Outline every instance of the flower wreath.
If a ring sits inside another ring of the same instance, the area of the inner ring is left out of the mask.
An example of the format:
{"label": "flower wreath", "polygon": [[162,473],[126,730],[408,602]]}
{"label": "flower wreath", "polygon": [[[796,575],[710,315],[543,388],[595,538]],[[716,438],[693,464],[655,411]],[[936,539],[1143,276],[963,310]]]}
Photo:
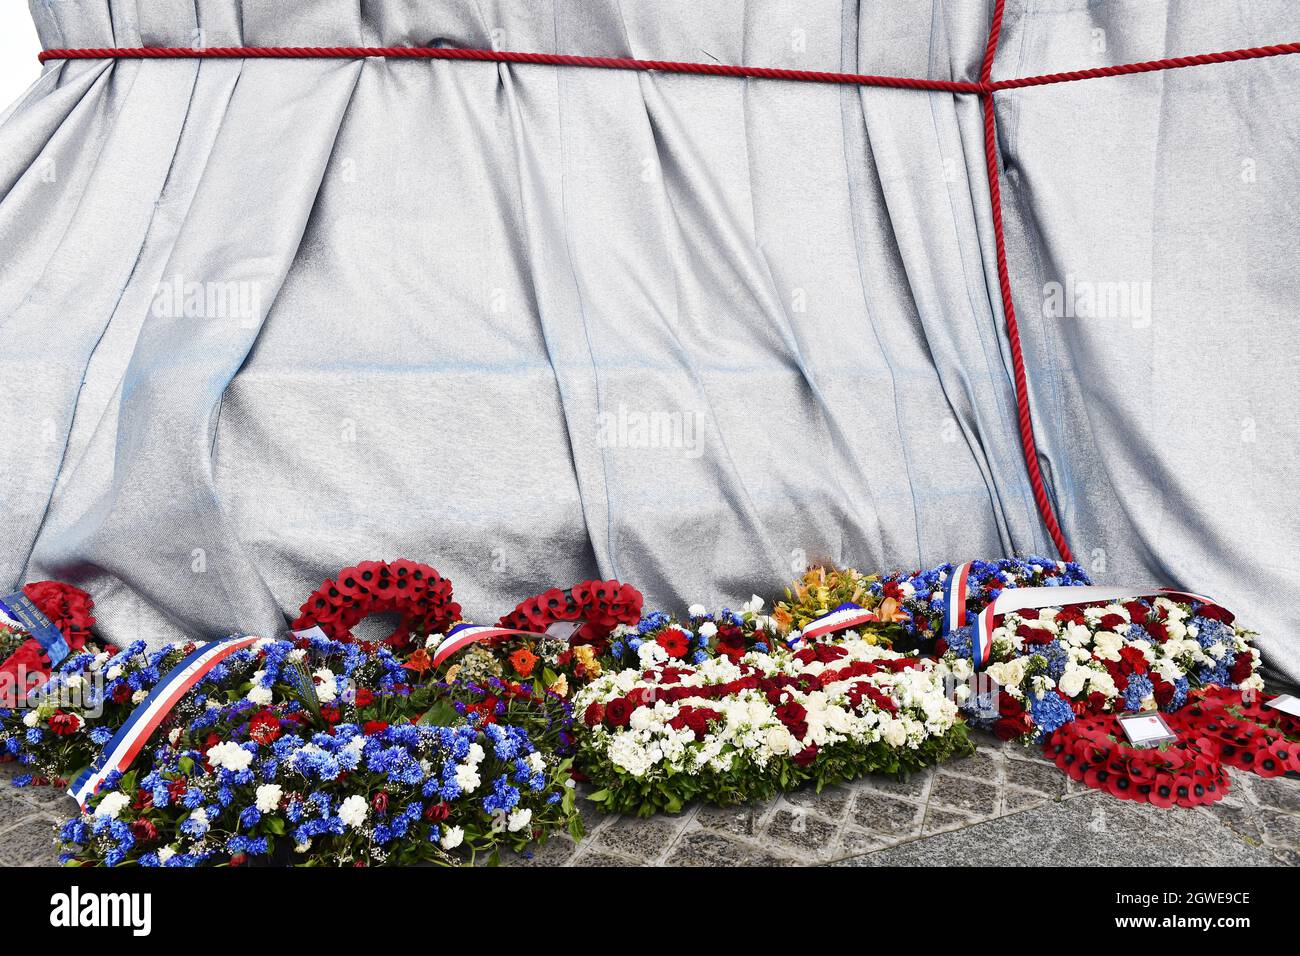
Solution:
{"label": "flower wreath", "polygon": [[295,630],[317,626],[335,641],[354,641],[351,629],[371,614],[393,612],[401,614],[400,622],[384,642],[399,649],[409,644],[412,633],[422,636],[441,632],[461,615],[461,607],[452,600],[452,583],[431,566],[403,559],[392,561],[366,561],[341,571],[335,580],[326,580],[300,608],[300,615],[290,626]]}
{"label": "flower wreath", "polygon": [[1045,754],[1073,779],[1095,789],[1103,790],[1118,798],[1150,803],[1163,808],[1207,805],[1223,799],[1228,785],[1228,778],[1222,764],[1212,755],[1213,745],[1207,740],[1182,732],[1174,743],[1156,748],[1141,748],[1127,743],[1115,714],[1078,718],[1055,731],[1044,746]]}
{"label": "flower wreath", "polygon": [[638,588],[613,580],[608,581],[593,580],[580,583],[567,590],[553,588],[527,599],[500,619],[500,626],[539,634],[552,624],[564,621],[586,621],[585,625],[571,643],[593,645],[598,655],[605,653],[610,633],[619,625],[636,625],[640,618],[644,598]]}
{"label": "flower wreath", "polygon": [[[71,651],[79,651],[85,646],[95,622],[91,612],[93,601],[85,591],[62,582],[42,581],[24,585],[22,591],[40,611],[63,635]],[[12,654],[0,666],[0,672],[17,678],[20,671],[28,675],[38,674],[48,678],[51,668],[50,660],[38,640],[28,637],[15,647]],[[17,636],[26,632],[5,628]]]}
{"label": "flower wreath", "polygon": [[1179,723],[1210,743],[1216,758],[1224,764],[1265,777],[1274,777],[1290,772],[1300,772],[1300,721],[1275,709],[1267,708],[1237,692],[1217,687],[1198,691],[1185,709],[1177,715]]}

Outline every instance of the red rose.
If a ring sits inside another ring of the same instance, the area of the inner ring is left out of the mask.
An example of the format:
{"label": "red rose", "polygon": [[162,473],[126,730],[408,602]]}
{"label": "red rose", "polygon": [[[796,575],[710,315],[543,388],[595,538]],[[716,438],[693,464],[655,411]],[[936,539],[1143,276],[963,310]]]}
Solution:
{"label": "red rose", "polygon": [[1132,672],[1140,674],[1146,673],[1149,668],[1148,662],[1140,649],[1135,646],[1130,645],[1122,648],[1120,654],[1123,661],[1128,664]]}
{"label": "red rose", "polygon": [[1019,718],[1024,712],[1024,707],[1019,701],[1008,693],[999,693],[999,713],[1000,717],[1008,719]]}
{"label": "red rose", "polygon": [[634,707],[632,703],[625,698],[615,698],[608,703],[605,708],[605,718],[612,728],[620,728],[627,725]]}
{"label": "red rose", "polygon": [[1125,620],[1121,615],[1114,613],[1110,613],[1102,616],[1099,622],[1100,628],[1106,630],[1117,630],[1125,624]]}
{"label": "red rose", "polygon": [[1164,643],[1169,639],[1169,635],[1167,627],[1164,623],[1149,620],[1145,627],[1149,635],[1159,643]]}
{"label": "red rose", "polygon": [[805,748],[794,756],[795,763],[801,766],[807,766],[814,761],[819,751],[818,745],[814,743]]}
{"label": "red rose", "polygon": [[1030,722],[1027,714],[1022,713],[1019,717],[1011,718],[1001,718],[994,723],[993,732],[1000,740],[1011,740],[1022,736],[1030,730],[1032,726],[1027,726]]}
{"label": "red rose", "polygon": [[1172,701],[1176,692],[1176,688],[1174,684],[1153,673],[1152,678],[1154,697],[1157,703],[1160,708],[1166,708]]}
{"label": "red rose", "polygon": [[1050,643],[1054,638],[1052,633],[1048,630],[1044,628],[1034,627],[1027,624],[1022,624],[1018,626],[1016,633],[1020,637],[1028,644],[1033,645],[1041,645]]}
{"label": "red rose", "polygon": [[124,681],[113,689],[112,697],[113,701],[118,704],[125,703],[130,697],[132,692],[129,686]]}
{"label": "red rose", "polygon": [[1140,625],[1145,625],[1148,618],[1148,610],[1146,605],[1139,601],[1131,601],[1123,604],[1123,606],[1128,613],[1133,622]]}
{"label": "red rose", "polygon": [[605,718],[605,707],[598,701],[593,701],[586,709],[582,718],[588,727],[594,727],[602,723]]}
{"label": "red rose", "polygon": [[243,853],[240,853],[233,856],[229,859],[228,864],[231,867],[239,867],[245,865],[247,862],[247,855]]}
{"label": "red rose", "polygon": [[450,810],[445,801],[428,805],[424,813],[425,819],[432,822],[440,822],[446,820],[450,815]]}
{"label": "red rose", "polygon": [[378,814],[382,814],[386,812],[389,804],[389,796],[386,791],[381,790],[372,797],[371,804],[373,810]]}
{"label": "red rose", "polygon": [[1194,612],[1199,616],[1220,621],[1226,624],[1231,624],[1235,619],[1235,615],[1223,607],[1213,604],[1203,604]]}
{"label": "red rose", "polygon": [[1253,657],[1249,653],[1243,652],[1238,654],[1233,664],[1229,670],[1229,675],[1232,682],[1239,684],[1248,679],[1253,674]]}

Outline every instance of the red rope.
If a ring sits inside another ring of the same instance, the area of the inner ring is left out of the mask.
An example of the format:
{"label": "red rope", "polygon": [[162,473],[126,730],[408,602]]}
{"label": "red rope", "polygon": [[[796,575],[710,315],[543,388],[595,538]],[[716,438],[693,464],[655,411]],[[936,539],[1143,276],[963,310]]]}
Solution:
{"label": "red rope", "polygon": [[199,49],[172,47],[51,49],[38,54],[39,61],[86,59],[350,59],[373,57],[408,59],[497,62],[762,79],[973,94],[979,94],[985,127],[984,144],[992,210],[999,284],[1011,353],[1021,446],[1035,503],[1050,536],[1063,559],[1074,560],[1056,517],[1041,474],[1028,397],[1027,380],[1005,253],[993,94],[999,91],[1300,53],[1299,42],[993,81],[991,77],[1003,20],[1005,0],[996,0],[979,81],[971,82],[718,64],[470,49],[414,47],[228,47]]}
{"label": "red rope", "polygon": [[1061,557],[1072,562],[1073,557],[1053,509],[1041,472],[1029,401],[1027,380],[1019,331],[1011,291],[1002,220],[994,96],[989,86],[1003,19],[1005,0],[996,0],[991,26],[981,70],[981,83],[987,90],[980,97],[984,123],[984,146],[989,185],[999,285],[1011,355],[1021,448],[1035,504],[1049,534]]}
{"label": "red rope", "polygon": [[349,59],[372,57],[407,59],[477,61],[559,66],[779,80],[978,94],[984,87],[972,82],[771,68],[709,63],[645,60],[621,57],[603,57],[455,48],[389,47],[259,47],[192,48],[146,47],[140,48],[61,49],[43,51],[37,58],[42,62],[54,59],[186,59],[194,58]]}
{"label": "red rope", "polygon": [[[1300,53],[1300,43],[1283,44],[1172,58],[1075,71],[991,81],[993,43],[987,48],[979,82],[771,68],[739,65],[472,49],[409,47],[216,47],[212,48],[160,47],[51,49],[38,53],[38,61],[92,59],[355,59],[373,57],[400,59],[449,60],[545,65],[806,82],[815,83],[882,87],[984,95],[996,91]],[[995,41],[1000,31],[1000,17],[989,37]]]}
{"label": "red rope", "polygon": [[1148,61],[1082,70],[995,81],[988,84],[988,92],[1084,80],[1224,63],[1261,58],[1300,53],[1300,42]]}

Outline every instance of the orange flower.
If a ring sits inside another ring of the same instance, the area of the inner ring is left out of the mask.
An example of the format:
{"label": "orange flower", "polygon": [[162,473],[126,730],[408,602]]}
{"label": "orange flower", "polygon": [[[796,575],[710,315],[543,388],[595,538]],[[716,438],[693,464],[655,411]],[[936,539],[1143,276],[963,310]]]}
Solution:
{"label": "orange flower", "polygon": [[411,670],[417,674],[422,675],[433,667],[433,662],[431,657],[424,648],[419,648],[409,656],[407,660],[402,666],[407,669]]}
{"label": "orange flower", "polygon": [[520,676],[527,677],[531,674],[538,661],[538,657],[525,648],[520,648],[510,655],[509,659],[512,665]]}

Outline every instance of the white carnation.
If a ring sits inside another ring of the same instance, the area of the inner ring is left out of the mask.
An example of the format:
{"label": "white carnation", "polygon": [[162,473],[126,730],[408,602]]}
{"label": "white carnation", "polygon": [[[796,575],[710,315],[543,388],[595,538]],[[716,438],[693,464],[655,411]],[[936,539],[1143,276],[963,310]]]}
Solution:
{"label": "white carnation", "polygon": [[517,832],[528,826],[532,818],[532,810],[527,808],[522,808],[514,811],[509,814],[507,827],[510,832]]}
{"label": "white carnation", "polygon": [[271,813],[277,810],[282,796],[282,787],[278,784],[265,784],[257,787],[255,794],[256,808],[263,814]]}
{"label": "white carnation", "polygon": [[103,798],[95,809],[94,815],[99,818],[107,817],[115,820],[130,801],[129,797],[120,791],[113,791]]}
{"label": "white carnation", "polygon": [[462,843],[464,836],[464,832],[462,828],[457,825],[446,828],[441,840],[441,846],[446,850],[454,849]]}
{"label": "white carnation", "polygon": [[252,762],[253,754],[242,748],[239,744],[232,742],[224,742],[215,745],[207,751],[208,760],[212,764],[236,772],[247,769]]}
{"label": "white carnation", "polygon": [[365,798],[359,795],[353,794],[345,799],[339,807],[338,815],[345,824],[354,828],[359,828],[363,826],[368,812],[368,806]]}

